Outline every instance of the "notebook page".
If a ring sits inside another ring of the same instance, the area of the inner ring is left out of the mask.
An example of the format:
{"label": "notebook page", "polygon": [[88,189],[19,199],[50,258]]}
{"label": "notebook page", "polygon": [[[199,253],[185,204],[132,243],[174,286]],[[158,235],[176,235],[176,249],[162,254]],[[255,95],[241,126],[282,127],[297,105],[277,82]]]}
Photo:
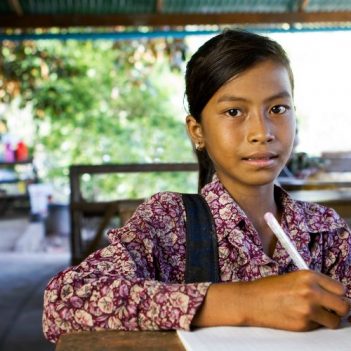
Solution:
{"label": "notebook page", "polygon": [[332,330],[324,328],[307,332],[291,332],[265,328],[247,327],[216,327],[199,329],[191,332],[183,331],[176,331],[187,351],[205,351],[209,350],[222,351],[316,351],[329,351],[333,350],[342,351],[351,351],[351,325],[346,321],[340,329]]}

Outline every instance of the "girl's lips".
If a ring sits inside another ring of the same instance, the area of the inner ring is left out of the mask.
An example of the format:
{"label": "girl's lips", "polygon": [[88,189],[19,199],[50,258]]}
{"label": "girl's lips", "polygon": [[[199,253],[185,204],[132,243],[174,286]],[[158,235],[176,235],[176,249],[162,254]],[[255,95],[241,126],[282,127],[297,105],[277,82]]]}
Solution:
{"label": "girl's lips", "polygon": [[243,160],[244,162],[253,166],[260,167],[270,167],[274,165],[276,160],[278,156],[276,155],[271,154],[267,155],[268,154],[264,155],[253,155],[249,157],[243,158]]}
{"label": "girl's lips", "polygon": [[270,152],[260,152],[262,153],[257,152],[259,153],[254,153],[245,157],[242,158],[245,160],[250,160],[255,159],[253,160],[260,159],[270,159],[277,158],[278,156],[277,154]]}

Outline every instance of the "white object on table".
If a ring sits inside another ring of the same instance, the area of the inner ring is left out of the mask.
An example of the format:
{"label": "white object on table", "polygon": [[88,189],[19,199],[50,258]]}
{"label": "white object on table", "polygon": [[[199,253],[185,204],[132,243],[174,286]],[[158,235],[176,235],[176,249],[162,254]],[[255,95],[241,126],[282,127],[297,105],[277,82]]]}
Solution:
{"label": "white object on table", "polygon": [[178,330],[177,333],[184,346],[187,351],[251,351],[318,351],[328,351],[332,350],[343,351],[351,351],[351,324],[344,320],[342,327],[335,330],[323,328],[306,332],[296,332],[254,327],[220,327],[202,328],[191,332]]}

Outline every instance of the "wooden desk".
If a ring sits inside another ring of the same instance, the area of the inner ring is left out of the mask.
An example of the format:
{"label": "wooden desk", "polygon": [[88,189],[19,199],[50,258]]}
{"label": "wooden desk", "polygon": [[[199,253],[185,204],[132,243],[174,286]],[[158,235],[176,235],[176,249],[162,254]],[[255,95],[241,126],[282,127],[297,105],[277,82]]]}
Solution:
{"label": "wooden desk", "polygon": [[149,331],[133,332],[113,331],[88,332],[83,332],[66,334],[62,336],[57,344],[55,351],[112,351],[116,350],[121,351],[143,350],[158,351],[164,350],[175,351],[185,351],[185,350],[175,331],[157,331],[151,332]]}

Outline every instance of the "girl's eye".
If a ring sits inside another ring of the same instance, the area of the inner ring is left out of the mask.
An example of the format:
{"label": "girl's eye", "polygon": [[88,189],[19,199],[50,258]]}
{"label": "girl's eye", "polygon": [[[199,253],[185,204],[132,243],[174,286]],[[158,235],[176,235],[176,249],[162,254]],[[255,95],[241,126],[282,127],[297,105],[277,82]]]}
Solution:
{"label": "girl's eye", "polygon": [[272,107],[271,111],[273,112],[271,113],[277,114],[281,114],[285,113],[288,109],[288,106],[281,105],[277,105],[277,106]]}
{"label": "girl's eye", "polygon": [[228,109],[230,110],[226,111],[226,114],[232,117],[237,117],[241,116],[242,113],[241,112],[239,109]]}

